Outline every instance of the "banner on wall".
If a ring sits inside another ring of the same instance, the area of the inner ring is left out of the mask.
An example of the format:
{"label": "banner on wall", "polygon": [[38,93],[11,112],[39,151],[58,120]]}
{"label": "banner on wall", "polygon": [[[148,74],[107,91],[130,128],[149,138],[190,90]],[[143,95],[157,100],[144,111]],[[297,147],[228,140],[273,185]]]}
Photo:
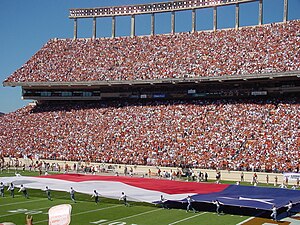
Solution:
{"label": "banner on wall", "polygon": [[300,181],[300,173],[283,173],[284,179],[293,180],[298,180],[299,179]]}

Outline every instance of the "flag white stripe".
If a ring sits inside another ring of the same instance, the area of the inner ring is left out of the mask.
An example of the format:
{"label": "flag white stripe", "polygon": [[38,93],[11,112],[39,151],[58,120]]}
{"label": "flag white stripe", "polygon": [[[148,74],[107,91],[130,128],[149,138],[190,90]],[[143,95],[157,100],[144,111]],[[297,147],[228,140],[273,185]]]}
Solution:
{"label": "flag white stripe", "polygon": [[185,199],[188,195],[192,195],[196,193],[173,194],[169,194],[154,190],[149,190],[125,184],[125,183],[114,181],[107,181],[95,180],[89,181],[75,182],[57,179],[48,178],[28,177],[5,177],[0,180],[7,184],[13,182],[17,188],[20,184],[24,184],[25,187],[28,188],[44,190],[47,185],[51,190],[62,191],[68,192],[72,186],[76,192],[93,195],[93,190],[97,190],[103,197],[117,199],[121,196],[121,192],[125,192],[129,201],[138,201],[151,203],[155,201],[159,201],[161,194],[168,200],[172,200]]}

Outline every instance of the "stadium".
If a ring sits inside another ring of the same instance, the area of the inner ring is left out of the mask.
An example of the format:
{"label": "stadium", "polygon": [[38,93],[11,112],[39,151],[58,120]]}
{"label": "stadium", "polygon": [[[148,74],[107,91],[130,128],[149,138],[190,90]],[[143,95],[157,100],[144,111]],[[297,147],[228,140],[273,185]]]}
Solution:
{"label": "stadium", "polygon": [[[22,99],[34,101],[28,105],[14,112],[0,116],[0,160],[1,171],[0,180],[5,186],[5,194],[0,199],[0,221],[11,221],[17,224],[24,224],[25,215],[33,215],[35,224],[48,224],[48,209],[57,204],[71,204],[73,209],[71,224],[244,224],[299,224],[300,134],[300,20],[288,20],[288,0],[283,0],[283,19],[279,23],[263,24],[263,0],[180,0],[175,1],[115,6],[70,9],[68,18],[74,21],[74,36],[66,39],[52,38],[46,43],[23,65],[3,81],[3,87],[22,87]],[[258,7],[258,24],[254,26],[240,26],[240,6],[254,2]],[[218,7],[235,6],[235,27],[228,29],[218,29]],[[212,8],[213,29],[209,31],[198,31],[196,24],[197,9]],[[158,13],[170,13],[170,34],[156,34],[155,19]],[[177,12],[186,11],[191,13],[190,31],[176,33]],[[97,38],[97,22],[99,18],[111,18],[111,38]],[[116,36],[116,20],[122,16],[130,16],[130,36],[121,37]],[[142,15],[150,15],[150,35],[136,36],[136,20]],[[92,38],[78,38],[79,20],[92,19]],[[23,184],[28,190],[30,198],[25,200],[19,193],[14,199],[9,196],[9,186],[12,182],[19,190]],[[101,200],[98,208],[90,198],[94,190],[100,191]],[[47,201],[43,193],[46,186],[51,188],[53,200]],[[77,201],[67,196],[71,186],[76,191]],[[121,195],[125,191],[130,207],[122,206],[127,203]],[[292,212],[287,206],[292,201]]]}

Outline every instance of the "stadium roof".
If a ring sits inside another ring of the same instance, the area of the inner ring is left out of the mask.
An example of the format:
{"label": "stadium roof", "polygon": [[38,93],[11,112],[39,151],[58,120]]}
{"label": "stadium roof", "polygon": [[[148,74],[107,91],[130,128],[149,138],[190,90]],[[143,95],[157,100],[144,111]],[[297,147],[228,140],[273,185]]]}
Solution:
{"label": "stadium roof", "polygon": [[128,5],[118,6],[101,7],[87,8],[78,8],[70,9],[69,18],[73,19],[76,18],[107,17],[118,16],[131,15],[146,14],[166,12],[175,11],[189,10],[217,6],[223,6],[235,4],[247,3],[256,1],[258,0],[209,0],[211,1],[205,0],[177,0],[175,1],[161,2],[145,4]]}

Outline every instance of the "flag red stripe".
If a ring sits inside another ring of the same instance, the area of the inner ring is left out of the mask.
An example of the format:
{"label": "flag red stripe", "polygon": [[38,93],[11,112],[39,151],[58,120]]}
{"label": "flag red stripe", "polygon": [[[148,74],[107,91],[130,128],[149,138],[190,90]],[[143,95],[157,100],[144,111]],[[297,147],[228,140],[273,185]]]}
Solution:
{"label": "flag red stripe", "polygon": [[94,181],[108,181],[121,182],[125,184],[144,189],[158,191],[163,192],[169,194],[180,194],[189,193],[206,194],[218,192],[222,191],[230,185],[222,184],[203,183],[191,182],[174,181],[162,179],[142,178],[133,177],[117,176],[105,176],[91,175],[69,174],[60,174],[58,175],[54,175],[40,176],[40,178],[50,178],[63,180],[75,182]]}

